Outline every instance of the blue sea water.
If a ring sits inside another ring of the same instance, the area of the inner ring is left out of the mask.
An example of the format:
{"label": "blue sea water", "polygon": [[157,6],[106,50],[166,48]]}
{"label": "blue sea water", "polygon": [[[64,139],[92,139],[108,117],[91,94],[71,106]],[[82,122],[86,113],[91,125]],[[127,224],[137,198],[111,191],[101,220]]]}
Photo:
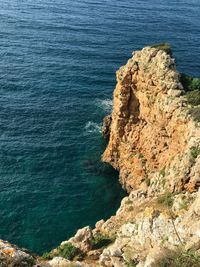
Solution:
{"label": "blue sea water", "polygon": [[151,0],[147,1],[143,0],[75,0],[0,0],[0,166],[0,237],[39,253],[49,250],[68,238],[79,228],[88,224],[93,226],[96,221],[114,214],[124,194],[118,182],[118,175],[113,169],[100,163],[100,157],[106,145],[100,134],[100,127],[103,116],[110,112],[112,94],[115,84],[115,71],[131,57],[131,52],[146,45],[166,41],[171,43],[179,70],[199,77],[200,63],[200,0]]}

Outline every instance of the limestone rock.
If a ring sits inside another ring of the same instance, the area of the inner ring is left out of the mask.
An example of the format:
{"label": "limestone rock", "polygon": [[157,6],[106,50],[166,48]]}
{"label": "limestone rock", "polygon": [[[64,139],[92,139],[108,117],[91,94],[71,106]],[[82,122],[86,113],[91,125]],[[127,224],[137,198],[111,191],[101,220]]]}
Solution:
{"label": "limestone rock", "polygon": [[78,262],[72,262],[68,260],[61,257],[56,257],[54,258],[45,265],[44,267],[92,267],[92,265],[90,265],[83,263],[76,261]]}
{"label": "limestone rock", "polygon": [[48,263],[49,267],[68,267],[70,263],[70,261],[68,261],[68,260],[61,257],[56,257],[54,258],[50,261]]}
{"label": "limestone rock", "polygon": [[180,75],[176,70],[175,61],[171,56],[164,51],[154,48],[146,47],[140,51],[136,51],[133,56],[117,73],[117,84],[114,91],[113,100],[112,123],[111,121],[109,143],[102,157],[103,161],[110,163],[115,169],[119,170],[120,177],[120,181],[125,189],[129,192],[133,190],[140,189],[147,190],[149,195],[154,195],[165,190],[181,192],[184,188],[194,192],[197,188],[199,183],[199,168],[195,167],[195,164],[191,164],[191,147],[194,147],[200,143],[200,129],[196,127],[195,122],[187,114],[187,108],[185,108],[185,98],[180,95],[183,93],[183,87],[180,81]]}
{"label": "limestone rock", "polygon": [[79,248],[82,252],[86,253],[87,252],[91,249],[92,245],[91,241],[92,243],[93,236],[91,228],[88,226],[77,231],[76,235],[67,241],[61,243],[61,245],[66,244],[64,243],[68,242],[72,243],[75,247]]}
{"label": "limestone rock", "polygon": [[31,254],[24,250],[18,248],[17,246],[13,245],[6,241],[0,240],[0,266],[3,267],[31,267],[34,265],[35,261],[34,257]]}

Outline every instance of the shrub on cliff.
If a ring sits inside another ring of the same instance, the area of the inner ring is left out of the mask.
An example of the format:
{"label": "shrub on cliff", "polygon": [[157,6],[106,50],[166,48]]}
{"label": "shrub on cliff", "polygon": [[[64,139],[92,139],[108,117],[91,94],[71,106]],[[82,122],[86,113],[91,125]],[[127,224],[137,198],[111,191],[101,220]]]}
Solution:
{"label": "shrub on cliff", "polygon": [[200,107],[193,107],[192,110],[191,108],[189,112],[196,122],[200,122]]}
{"label": "shrub on cliff", "polygon": [[180,77],[180,80],[183,86],[185,91],[187,92],[189,91],[200,90],[200,79],[198,78],[194,78],[190,76],[183,73],[182,73]]}
{"label": "shrub on cliff", "polygon": [[92,241],[92,249],[99,249],[104,247],[107,246],[113,242],[113,238],[112,240],[110,237],[102,235],[103,234],[99,234],[97,235],[96,235]]}
{"label": "shrub on cliff", "polygon": [[57,251],[58,256],[60,256],[69,260],[73,260],[74,258],[80,254],[80,253],[79,249],[74,246],[74,245],[69,242],[70,243],[67,243],[58,247],[57,249],[58,253]]}
{"label": "shrub on cliff", "polygon": [[193,159],[196,159],[200,154],[200,148],[198,147],[192,147],[191,150],[191,155]]}
{"label": "shrub on cliff", "polygon": [[167,192],[163,194],[159,196],[158,195],[157,202],[158,203],[164,205],[168,207],[172,207],[174,201],[173,198],[173,194],[171,192]]}
{"label": "shrub on cliff", "polygon": [[59,257],[58,256],[65,258],[69,260],[73,260],[75,257],[80,258],[82,255],[81,251],[72,244],[69,241],[68,243],[61,245],[57,248],[51,252],[47,253],[45,253],[42,255],[42,259],[49,260],[55,257]]}
{"label": "shrub on cliff", "polygon": [[194,105],[192,106],[200,105],[200,90],[193,90],[195,91],[191,91],[186,94],[187,99],[189,104]]}
{"label": "shrub on cliff", "polygon": [[[180,80],[186,92],[186,97],[188,101],[189,104],[193,106],[197,106],[200,105],[200,79],[198,78],[194,78],[185,74],[182,73],[180,77]],[[190,113],[194,119],[195,121],[199,122],[200,120],[200,107],[193,107],[190,111]]]}

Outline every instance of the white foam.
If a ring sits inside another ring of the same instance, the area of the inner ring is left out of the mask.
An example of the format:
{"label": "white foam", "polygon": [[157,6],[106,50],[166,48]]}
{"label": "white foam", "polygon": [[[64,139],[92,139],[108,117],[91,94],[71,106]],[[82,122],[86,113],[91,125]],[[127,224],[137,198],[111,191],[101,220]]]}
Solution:
{"label": "white foam", "polygon": [[104,100],[100,99],[96,99],[96,105],[100,108],[107,112],[111,112],[112,108],[112,99],[102,99]]}
{"label": "white foam", "polygon": [[88,121],[85,126],[86,127],[84,127],[87,133],[101,133],[101,130],[102,124],[100,124],[90,121]]}

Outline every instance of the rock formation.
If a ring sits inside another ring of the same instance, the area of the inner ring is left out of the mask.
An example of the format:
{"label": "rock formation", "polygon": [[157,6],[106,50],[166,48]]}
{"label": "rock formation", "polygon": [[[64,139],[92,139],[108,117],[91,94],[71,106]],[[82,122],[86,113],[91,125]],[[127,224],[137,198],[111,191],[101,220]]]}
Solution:
{"label": "rock formation", "polygon": [[[148,47],[140,51],[134,53],[132,57],[125,66],[121,67],[117,74],[117,85],[114,93],[112,119],[110,138],[108,146],[103,156],[103,160],[107,162],[120,171],[120,180],[125,189],[129,191],[141,188],[148,191],[150,195],[166,190],[179,192],[185,189],[192,191],[196,190],[200,181],[191,158],[191,148],[196,147],[199,143],[199,130],[188,114],[186,101],[183,95],[183,87],[180,81],[180,76],[175,67],[174,59],[164,51]],[[147,185],[151,182],[151,186]]]}
{"label": "rock formation", "polygon": [[69,240],[62,242],[60,246],[48,254],[45,259],[37,258],[39,266],[50,266],[54,267],[61,266],[85,266],[124,267],[128,266],[147,267],[172,266],[200,266],[200,191],[198,191],[200,183],[200,125],[192,115],[191,110],[199,111],[199,106],[192,107],[188,102],[185,93],[186,89],[181,82],[180,75],[176,70],[175,62],[169,49],[165,50],[161,47],[146,47],[140,51],[133,52],[133,56],[117,73],[117,84],[113,95],[113,113],[104,120],[104,127],[102,131],[105,137],[109,137],[108,145],[101,159],[110,164],[119,171],[120,182],[129,195],[122,200],[121,205],[116,214],[106,221],[98,221],[94,229],[86,227],[78,231],[76,235]]}

